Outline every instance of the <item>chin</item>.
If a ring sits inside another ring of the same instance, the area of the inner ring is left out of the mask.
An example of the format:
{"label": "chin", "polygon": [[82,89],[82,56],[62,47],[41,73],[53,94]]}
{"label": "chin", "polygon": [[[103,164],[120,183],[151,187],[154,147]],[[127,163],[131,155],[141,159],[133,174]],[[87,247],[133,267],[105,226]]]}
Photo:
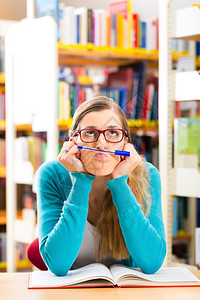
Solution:
{"label": "chin", "polygon": [[115,167],[116,166],[109,166],[109,167],[105,165],[101,166],[97,165],[98,166],[88,167],[88,168],[86,167],[87,172],[96,176],[105,176],[110,175],[113,171]]}
{"label": "chin", "polygon": [[90,172],[90,173],[96,176],[107,176],[111,174],[113,172],[109,172],[105,170],[94,170],[96,171],[93,170],[91,171]]}

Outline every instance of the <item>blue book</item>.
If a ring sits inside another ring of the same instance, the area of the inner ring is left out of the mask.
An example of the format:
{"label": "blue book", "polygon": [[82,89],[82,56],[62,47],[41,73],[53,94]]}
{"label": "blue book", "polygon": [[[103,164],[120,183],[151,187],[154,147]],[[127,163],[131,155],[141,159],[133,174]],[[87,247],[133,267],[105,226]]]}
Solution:
{"label": "blue book", "polygon": [[173,200],[173,237],[177,237],[178,231],[178,200],[176,196]]}
{"label": "blue book", "polygon": [[197,198],[196,201],[196,207],[197,217],[196,215],[197,218],[196,223],[198,228],[199,226],[200,228],[200,198]]}
{"label": "blue book", "polygon": [[100,93],[103,97],[103,95],[113,99],[113,100],[117,102],[121,108],[125,115],[126,115],[126,108],[127,92],[127,88],[125,87],[118,87],[114,88],[102,88],[100,89]]}
{"label": "blue book", "polygon": [[121,88],[117,88],[119,89],[120,97],[119,104],[121,108],[125,115],[126,115],[127,101],[127,88],[125,87],[119,87]]}
{"label": "blue book", "polygon": [[186,217],[186,209],[187,201],[186,197],[178,197],[178,233],[179,235],[184,234],[185,234],[185,231],[184,220]]}
{"label": "blue book", "polygon": [[133,78],[133,82],[132,97],[131,106],[130,119],[135,119],[136,107],[138,93],[139,81],[139,73],[135,72],[134,72]]}
{"label": "blue book", "polygon": [[76,30],[77,34],[76,39],[77,44],[81,43],[80,42],[80,30],[79,32],[80,26],[79,27],[80,23],[79,25],[80,21],[80,15],[77,14],[76,17]]}
{"label": "blue book", "polygon": [[60,39],[59,26],[59,0],[36,0],[36,4],[37,14],[38,17],[51,16],[54,18],[57,24],[58,30],[58,40]]}
{"label": "blue book", "polygon": [[199,57],[200,55],[200,42],[196,42],[196,57]]}
{"label": "blue book", "polygon": [[158,120],[158,92],[155,90],[154,89],[153,102],[152,107],[151,120],[155,120],[154,121]]}
{"label": "blue book", "polygon": [[141,25],[142,34],[141,35],[141,48],[146,48],[146,22],[142,22]]}
{"label": "blue book", "polygon": [[141,62],[133,65],[134,71],[139,73],[139,82],[137,98],[136,109],[135,115],[135,119],[142,119],[143,106],[144,102],[144,97],[145,83],[146,79],[145,76],[146,66],[146,62]]}

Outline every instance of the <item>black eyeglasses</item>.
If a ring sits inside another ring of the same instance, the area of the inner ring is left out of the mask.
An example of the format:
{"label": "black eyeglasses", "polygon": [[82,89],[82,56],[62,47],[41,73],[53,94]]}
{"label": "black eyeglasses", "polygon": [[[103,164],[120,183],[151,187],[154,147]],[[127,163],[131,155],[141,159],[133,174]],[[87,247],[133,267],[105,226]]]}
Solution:
{"label": "black eyeglasses", "polygon": [[104,137],[107,142],[113,143],[117,143],[121,142],[125,134],[126,134],[127,137],[127,133],[126,131],[122,129],[116,129],[114,128],[110,129],[103,130],[93,129],[83,129],[76,132],[73,135],[75,138],[79,133],[81,141],[85,143],[92,143],[97,141],[101,133],[103,133]]}

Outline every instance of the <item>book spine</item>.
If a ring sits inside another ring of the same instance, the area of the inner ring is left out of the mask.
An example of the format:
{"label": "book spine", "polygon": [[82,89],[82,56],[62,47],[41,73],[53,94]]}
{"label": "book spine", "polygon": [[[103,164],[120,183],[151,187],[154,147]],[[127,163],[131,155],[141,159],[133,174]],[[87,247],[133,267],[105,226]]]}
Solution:
{"label": "book spine", "polygon": [[128,48],[132,48],[133,42],[133,25],[132,10],[132,2],[131,0],[127,0],[127,15],[128,31]]}
{"label": "book spine", "polygon": [[139,73],[134,72],[133,80],[132,97],[131,106],[130,119],[135,119],[136,108],[137,98],[138,93],[139,81]]}
{"label": "book spine", "polygon": [[93,41],[93,27],[92,22],[93,14],[92,9],[88,9],[87,14],[87,30],[88,32],[87,37],[87,41],[88,43],[92,43]]}
{"label": "book spine", "polygon": [[178,231],[178,201],[177,197],[174,197],[173,202],[173,237],[177,237]]}
{"label": "book spine", "polygon": [[146,22],[142,22],[141,25],[142,30],[140,31],[142,32],[141,35],[142,36],[141,39],[141,48],[144,48],[145,50],[146,46]]}
{"label": "book spine", "polygon": [[80,34],[79,27],[80,29],[79,25],[80,19],[80,15],[77,14],[76,17],[76,43],[79,44],[80,44]]}

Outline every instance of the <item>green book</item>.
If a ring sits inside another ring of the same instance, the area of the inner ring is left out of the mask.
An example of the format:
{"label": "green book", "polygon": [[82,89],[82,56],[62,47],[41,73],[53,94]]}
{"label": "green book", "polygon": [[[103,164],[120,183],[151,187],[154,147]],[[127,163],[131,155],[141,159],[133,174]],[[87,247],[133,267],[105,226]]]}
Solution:
{"label": "green book", "polygon": [[175,148],[176,154],[181,155],[181,154],[188,155],[197,155],[198,161],[198,166],[200,166],[200,119],[196,118],[195,119],[187,118],[179,118],[174,120],[174,128]]}

